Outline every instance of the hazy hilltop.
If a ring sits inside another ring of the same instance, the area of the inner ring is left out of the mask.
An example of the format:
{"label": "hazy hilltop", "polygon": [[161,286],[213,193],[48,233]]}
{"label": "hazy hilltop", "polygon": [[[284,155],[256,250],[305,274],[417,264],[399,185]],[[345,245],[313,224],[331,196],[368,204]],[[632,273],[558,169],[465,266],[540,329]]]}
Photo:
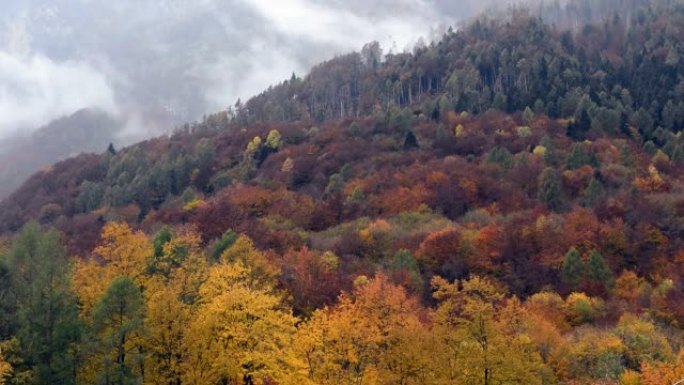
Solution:
{"label": "hazy hilltop", "polygon": [[[684,207],[684,2],[663,0],[570,0],[504,8],[503,2],[477,4],[488,11],[456,27],[442,29],[403,52],[375,42],[327,58],[300,75],[288,73],[281,82],[166,134],[132,145],[71,157],[35,173],[0,205],[0,384],[204,384],[281,385],[393,384],[670,385],[684,378]],[[396,7],[404,27],[431,12],[454,12],[441,2],[379,2],[372,4],[301,1],[295,14],[282,7],[272,12],[292,16],[291,25],[275,18],[273,28],[317,40],[296,15],[327,25],[342,11],[353,26],[387,22],[380,7]],[[119,137],[121,121],[95,110],[85,110],[38,132],[36,141],[49,149],[65,129],[100,125]],[[132,3],[110,4],[111,12],[129,10]],[[100,139],[84,136],[82,146]],[[218,5],[206,0],[197,7]]]}
{"label": "hazy hilltop", "polygon": [[111,143],[118,146],[126,139],[121,135],[124,129],[123,123],[103,111],[95,109],[85,109],[76,112],[72,115],[58,119],[25,136],[14,137],[8,138],[1,142],[0,153],[0,197],[4,198],[20,186],[31,175],[41,169],[49,166],[58,161],[86,152],[102,152]]}

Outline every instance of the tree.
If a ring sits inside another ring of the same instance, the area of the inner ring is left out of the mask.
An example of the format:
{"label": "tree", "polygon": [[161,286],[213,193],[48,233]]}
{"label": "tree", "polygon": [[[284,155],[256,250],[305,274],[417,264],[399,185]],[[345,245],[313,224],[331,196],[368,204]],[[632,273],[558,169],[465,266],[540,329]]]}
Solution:
{"label": "tree", "polygon": [[528,105],[523,112],[523,122],[524,122],[526,126],[530,126],[533,123],[534,119],[534,113],[531,108]]}
{"label": "tree", "polygon": [[2,357],[2,353],[0,350],[0,385],[4,385],[5,383],[6,378],[12,373],[12,366],[4,360],[3,355]]}
{"label": "tree", "polygon": [[272,129],[268,134],[266,141],[266,146],[274,150],[278,150],[280,147],[282,143],[282,137],[278,130]]}
{"label": "tree", "polygon": [[116,278],[123,276],[129,277],[140,287],[144,286],[148,267],[154,255],[155,250],[144,233],[132,230],[127,224],[110,223],[103,228],[101,244],[94,251],[105,264],[101,264],[93,258],[86,261],[81,260],[77,261],[74,277],[75,287],[82,306],[82,314],[87,317],[93,306]]}
{"label": "tree", "polygon": [[121,385],[136,384],[143,379],[144,354],[143,349],[145,302],[141,292],[131,278],[123,276],[115,279],[108,288],[100,300],[93,309],[93,330],[94,338],[97,344],[93,349],[97,352],[94,358],[97,369],[96,382],[107,385]]}
{"label": "tree", "polygon": [[76,201],[77,210],[80,212],[86,213],[96,209],[100,206],[103,200],[105,190],[103,185],[100,183],[85,181],[80,186],[79,196],[77,196]]}
{"label": "tree", "polygon": [[146,312],[146,325],[147,331],[144,342],[144,347],[147,361],[145,362],[146,376],[146,383],[153,384],[180,384],[183,376],[183,363],[188,359],[188,350],[186,345],[185,336],[188,326],[192,319],[192,312],[197,308],[182,301],[184,287],[175,279],[172,283],[157,286],[149,295]]}
{"label": "tree", "polygon": [[614,283],[612,273],[607,264],[604,258],[597,250],[593,250],[590,254],[586,268],[586,276],[591,286],[601,287],[604,290],[612,287]]}
{"label": "tree", "polygon": [[572,148],[571,152],[568,156],[566,163],[566,168],[570,170],[574,170],[578,169],[586,164],[590,164],[589,158],[589,154],[584,150],[584,146],[581,144],[575,144]]}
{"label": "tree", "polygon": [[571,138],[576,141],[580,141],[586,139],[586,134],[591,128],[591,119],[586,109],[582,109],[579,118],[576,122],[571,122],[568,126],[567,131],[567,135]]}
{"label": "tree", "polygon": [[626,313],[621,317],[615,330],[615,334],[621,338],[625,347],[625,357],[627,367],[634,370],[639,370],[642,362],[669,361],[674,358],[672,349],[666,338],[656,327],[653,323],[632,314]]}
{"label": "tree", "polygon": [[578,251],[573,246],[566,254],[562,266],[561,275],[564,282],[572,289],[577,288],[584,276],[584,266]]}
{"label": "tree", "polygon": [[418,140],[417,140],[416,136],[411,130],[407,130],[404,140],[403,147],[405,150],[409,150],[419,148]]}
{"label": "tree", "polygon": [[544,366],[539,355],[525,331],[525,311],[515,299],[505,301],[502,293],[487,279],[476,277],[451,284],[437,276],[432,282],[435,291],[434,295],[439,304],[433,315],[434,331],[437,337],[433,357],[438,378],[434,383],[439,384],[465,383],[482,385],[507,384],[542,384]]}
{"label": "tree", "polygon": [[684,378],[684,349],[681,349],[674,361],[666,362],[643,362],[641,368],[641,380],[640,385],[650,385],[673,384]]}
{"label": "tree", "polygon": [[199,305],[184,335],[184,344],[188,350],[188,357],[182,364],[182,383],[199,384],[241,383],[247,385],[273,380],[284,385],[297,383],[292,379],[300,369],[300,363],[290,354],[296,321],[280,297],[274,294],[273,282],[266,280],[254,280],[254,273],[240,261],[232,263],[223,262],[212,267],[206,280],[200,290]]}
{"label": "tree", "polygon": [[76,364],[74,352],[80,337],[80,323],[78,319],[78,307],[69,277],[70,267],[59,234],[54,230],[42,231],[37,223],[31,222],[25,226],[15,240],[7,256],[12,288],[16,299],[13,325],[20,344],[20,350],[24,365],[15,368],[15,372],[30,371],[35,384],[75,384],[73,370]]}
{"label": "tree", "polygon": [[597,205],[603,198],[605,193],[605,189],[603,188],[603,184],[598,180],[593,177],[589,184],[582,193],[580,203],[585,207],[593,207]]}
{"label": "tree", "polygon": [[554,169],[549,167],[543,171],[538,180],[538,198],[548,206],[552,211],[561,211],[564,207],[564,196],[562,188],[562,183],[557,171]]}
{"label": "tree", "polygon": [[362,277],[356,278],[354,293],[342,294],[336,307],[317,310],[310,321],[299,330],[295,345],[298,354],[306,364],[306,379],[314,383],[323,385],[368,383],[385,384],[408,384],[431,383],[431,365],[429,353],[432,347],[428,329],[418,319],[420,308],[415,298],[409,297],[403,289],[390,283],[385,276],[380,275],[372,279]]}
{"label": "tree", "polygon": [[214,242],[211,248],[210,256],[212,261],[218,261],[225,250],[231,247],[235,243],[238,238],[238,234],[231,230],[228,230],[218,239]]}

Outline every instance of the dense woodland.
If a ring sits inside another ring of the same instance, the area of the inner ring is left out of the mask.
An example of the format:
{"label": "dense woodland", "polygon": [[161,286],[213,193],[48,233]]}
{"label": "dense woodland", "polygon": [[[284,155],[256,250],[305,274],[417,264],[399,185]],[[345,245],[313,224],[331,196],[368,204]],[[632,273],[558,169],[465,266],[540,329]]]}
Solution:
{"label": "dense woodland", "polygon": [[684,6],[674,1],[557,2],[538,12],[517,10],[505,17],[479,18],[410,53],[384,55],[378,43],[317,66],[304,78],[295,77],[249,100],[164,136],[131,147],[71,158],[37,174],[0,205],[0,226],[4,235],[0,261],[0,384],[241,384],[245,385],[306,384],[589,384],[664,385],[684,379],[684,60]]}

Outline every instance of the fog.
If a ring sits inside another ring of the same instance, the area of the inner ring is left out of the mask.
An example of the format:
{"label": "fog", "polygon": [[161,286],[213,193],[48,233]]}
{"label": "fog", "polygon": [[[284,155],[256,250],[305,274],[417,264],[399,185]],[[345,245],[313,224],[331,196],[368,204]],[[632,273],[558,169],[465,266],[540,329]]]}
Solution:
{"label": "fog", "polygon": [[427,40],[435,34],[485,6],[487,1],[414,0],[115,0],[4,0],[0,24],[0,139],[16,132],[29,132],[54,119],[87,107],[98,107],[129,121],[127,133],[143,137],[156,134],[169,127],[227,107],[240,98],[245,99],[290,76],[293,72],[303,76],[312,65],[336,55],[359,49],[366,42],[378,40],[386,51],[402,51],[422,37]]}

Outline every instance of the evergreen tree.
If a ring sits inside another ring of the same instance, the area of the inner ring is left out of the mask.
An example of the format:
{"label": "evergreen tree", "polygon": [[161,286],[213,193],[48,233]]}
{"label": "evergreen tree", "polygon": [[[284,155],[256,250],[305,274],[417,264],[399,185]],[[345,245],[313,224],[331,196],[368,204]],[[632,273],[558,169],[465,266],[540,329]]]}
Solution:
{"label": "evergreen tree", "polygon": [[567,284],[572,289],[577,288],[584,274],[584,267],[579,253],[573,246],[566,254],[562,266],[561,275],[563,282]]}
{"label": "evergreen tree", "polygon": [[552,211],[561,211],[564,206],[564,196],[562,188],[562,182],[556,170],[549,167],[543,171],[538,180],[538,198],[548,206]]}
{"label": "evergreen tree", "polygon": [[612,279],[612,274],[604,258],[597,250],[593,250],[590,255],[588,260],[587,267],[586,275],[588,279],[597,283],[602,283],[609,284]]}
{"label": "evergreen tree", "polygon": [[145,303],[140,290],[129,277],[120,277],[114,280],[93,310],[93,330],[95,334],[95,341],[100,352],[102,369],[99,373],[99,383],[115,385],[132,385],[140,383],[142,372],[140,368],[144,360],[142,352],[141,338],[143,334],[144,324]]}
{"label": "evergreen tree", "polygon": [[533,123],[534,119],[534,113],[531,108],[528,106],[524,109],[523,115],[523,120],[525,124],[525,125],[529,126]]}
{"label": "evergreen tree", "polygon": [[586,189],[582,192],[581,203],[584,207],[594,207],[603,197],[605,191],[601,182],[593,177]]}
{"label": "evergreen tree", "polygon": [[218,261],[225,250],[231,247],[237,240],[239,235],[235,232],[231,230],[227,230],[220,238],[216,240],[211,249],[210,255],[213,261]]}
{"label": "evergreen tree", "polygon": [[513,167],[513,156],[507,148],[501,147],[496,147],[490,151],[487,157],[487,162],[497,164],[503,168],[507,170]]}
{"label": "evergreen tree", "polygon": [[408,130],[405,137],[403,146],[405,150],[407,150],[414,149],[419,147],[418,141],[414,133],[410,130]]}
{"label": "evergreen tree", "polygon": [[79,340],[81,325],[78,318],[77,298],[72,290],[69,274],[70,268],[59,234],[53,230],[42,232],[38,224],[32,222],[26,225],[19,234],[7,256],[7,263],[17,310],[13,318],[15,333],[19,340],[24,367],[15,368],[15,373],[29,371],[34,384],[74,384],[75,347]]}
{"label": "evergreen tree", "polygon": [[581,141],[586,139],[586,134],[591,128],[591,119],[586,109],[582,109],[578,120],[569,124],[567,131],[567,136],[577,141]]}
{"label": "evergreen tree", "polygon": [[580,144],[575,144],[572,149],[567,159],[566,164],[566,168],[571,170],[575,170],[589,163],[589,157],[587,153],[584,149],[584,146]]}
{"label": "evergreen tree", "polygon": [[548,167],[554,167],[558,166],[559,162],[558,155],[557,157],[555,145],[549,136],[545,135],[540,141],[540,145],[546,149],[544,153],[544,159]]}
{"label": "evergreen tree", "polygon": [[110,142],[109,146],[108,144],[107,152],[112,155],[116,155],[117,152],[113,144],[113,143]]}

